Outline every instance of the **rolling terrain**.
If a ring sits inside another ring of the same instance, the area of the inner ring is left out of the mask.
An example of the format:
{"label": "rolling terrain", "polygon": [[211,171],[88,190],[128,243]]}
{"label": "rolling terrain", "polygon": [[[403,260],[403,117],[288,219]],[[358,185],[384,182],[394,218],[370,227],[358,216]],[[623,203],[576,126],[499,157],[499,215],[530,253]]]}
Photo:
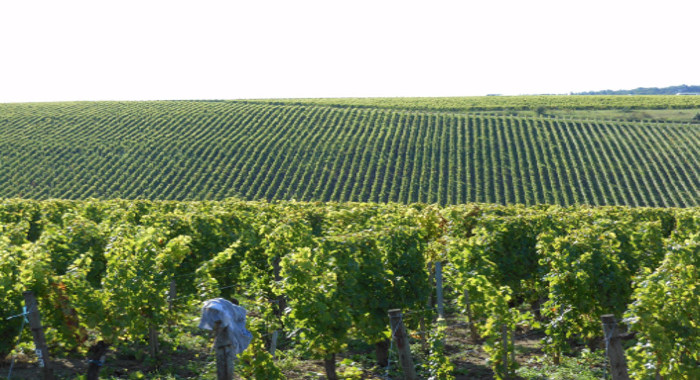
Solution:
{"label": "rolling terrain", "polygon": [[[481,106],[457,106],[458,100],[476,102],[473,98],[393,100],[361,100],[94,102],[15,104],[0,104],[0,197],[85,199],[90,198],[160,199],[164,200],[277,199],[457,204],[471,202],[510,204],[572,204],[683,207],[700,205],[700,126],[686,124],[477,114],[468,110],[531,109],[545,103],[554,108],[595,106],[594,97],[541,97],[526,106],[520,97],[483,97]],[[669,108],[695,108],[700,97],[601,97],[597,107],[658,108],[662,101]]]}

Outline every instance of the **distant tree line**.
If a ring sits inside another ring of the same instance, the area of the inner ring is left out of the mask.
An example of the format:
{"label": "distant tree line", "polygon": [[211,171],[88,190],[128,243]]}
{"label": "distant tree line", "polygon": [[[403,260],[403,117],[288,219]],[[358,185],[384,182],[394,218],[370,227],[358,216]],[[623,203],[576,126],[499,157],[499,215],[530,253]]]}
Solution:
{"label": "distant tree line", "polygon": [[655,87],[641,87],[630,90],[611,90],[593,91],[576,93],[572,93],[572,95],[664,95],[687,94],[700,94],[700,86],[696,86],[681,85],[679,86],[673,86],[661,88]]}

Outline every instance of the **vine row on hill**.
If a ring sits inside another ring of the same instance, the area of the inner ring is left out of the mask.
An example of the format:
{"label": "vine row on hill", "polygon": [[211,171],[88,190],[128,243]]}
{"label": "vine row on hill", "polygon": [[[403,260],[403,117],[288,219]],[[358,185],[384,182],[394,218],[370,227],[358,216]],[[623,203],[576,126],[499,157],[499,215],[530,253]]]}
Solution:
{"label": "vine row on hill", "polygon": [[577,204],[683,207],[700,205],[700,128],[695,126],[473,115],[441,114],[361,108],[338,108],[307,105],[285,105],[230,101],[220,102],[179,101],[175,102],[113,102],[0,105],[0,196],[45,199],[116,198],[178,200],[221,200],[232,196],[247,199],[279,199],[457,204],[471,202],[531,205],[541,203],[565,205]]}

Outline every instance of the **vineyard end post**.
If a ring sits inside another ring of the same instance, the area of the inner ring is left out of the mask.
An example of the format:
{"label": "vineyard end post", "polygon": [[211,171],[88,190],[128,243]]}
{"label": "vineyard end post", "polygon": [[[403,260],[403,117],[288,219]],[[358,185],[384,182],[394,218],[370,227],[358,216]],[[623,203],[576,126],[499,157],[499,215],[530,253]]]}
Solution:
{"label": "vineyard end post", "polygon": [[401,309],[393,309],[389,311],[391,331],[398,350],[399,361],[402,368],[405,380],[418,380],[418,378],[415,370],[415,366],[411,355],[408,337],[403,323]]}
{"label": "vineyard end post", "polygon": [[438,315],[440,319],[444,319],[444,311],[443,290],[442,261],[436,261],[435,264],[436,293],[437,303],[437,307]]}
{"label": "vineyard end post", "polygon": [[38,308],[38,304],[34,294],[31,290],[23,292],[27,313],[27,317],[32,333],[35,346],[35,350],[37,357],[39,366],[41,367],[42,379],[47,380],[54,380],[53,368],[50,359],[43,328],[41,322],[41,316]]}
{"label": "vineyard end post", "polygon": [[615,330],[617,324],[613,314],[607,314],[601,316],[606,344],[606,352],[610,365],[612,380],[629,380],[627,366],[621,340]]}
{"label": "vineyard end post", "polygon": [[217,321],[214,326],[216,355],[217,375],[217,380],[232,380],[234,371],[234,357],[233,344],[230,339],[227,332],[227,327],[220,327],[221,322]]}

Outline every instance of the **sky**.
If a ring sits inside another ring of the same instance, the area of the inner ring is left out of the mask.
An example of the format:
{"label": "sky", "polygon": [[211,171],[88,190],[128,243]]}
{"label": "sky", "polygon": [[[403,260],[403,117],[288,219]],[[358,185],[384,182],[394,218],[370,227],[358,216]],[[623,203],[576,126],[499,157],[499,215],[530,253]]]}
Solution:
{"label": "sky", "polygon": [[97,100],[241,99],[264,98],[442,96],[542,94],[679,85],[700,85],[700,58],[698,21],[700,4],[697,0],[632,1],[620,0],[578,0],[388,1],[307,1],[119,0],[62,1],[0,0],[0,103]]}

